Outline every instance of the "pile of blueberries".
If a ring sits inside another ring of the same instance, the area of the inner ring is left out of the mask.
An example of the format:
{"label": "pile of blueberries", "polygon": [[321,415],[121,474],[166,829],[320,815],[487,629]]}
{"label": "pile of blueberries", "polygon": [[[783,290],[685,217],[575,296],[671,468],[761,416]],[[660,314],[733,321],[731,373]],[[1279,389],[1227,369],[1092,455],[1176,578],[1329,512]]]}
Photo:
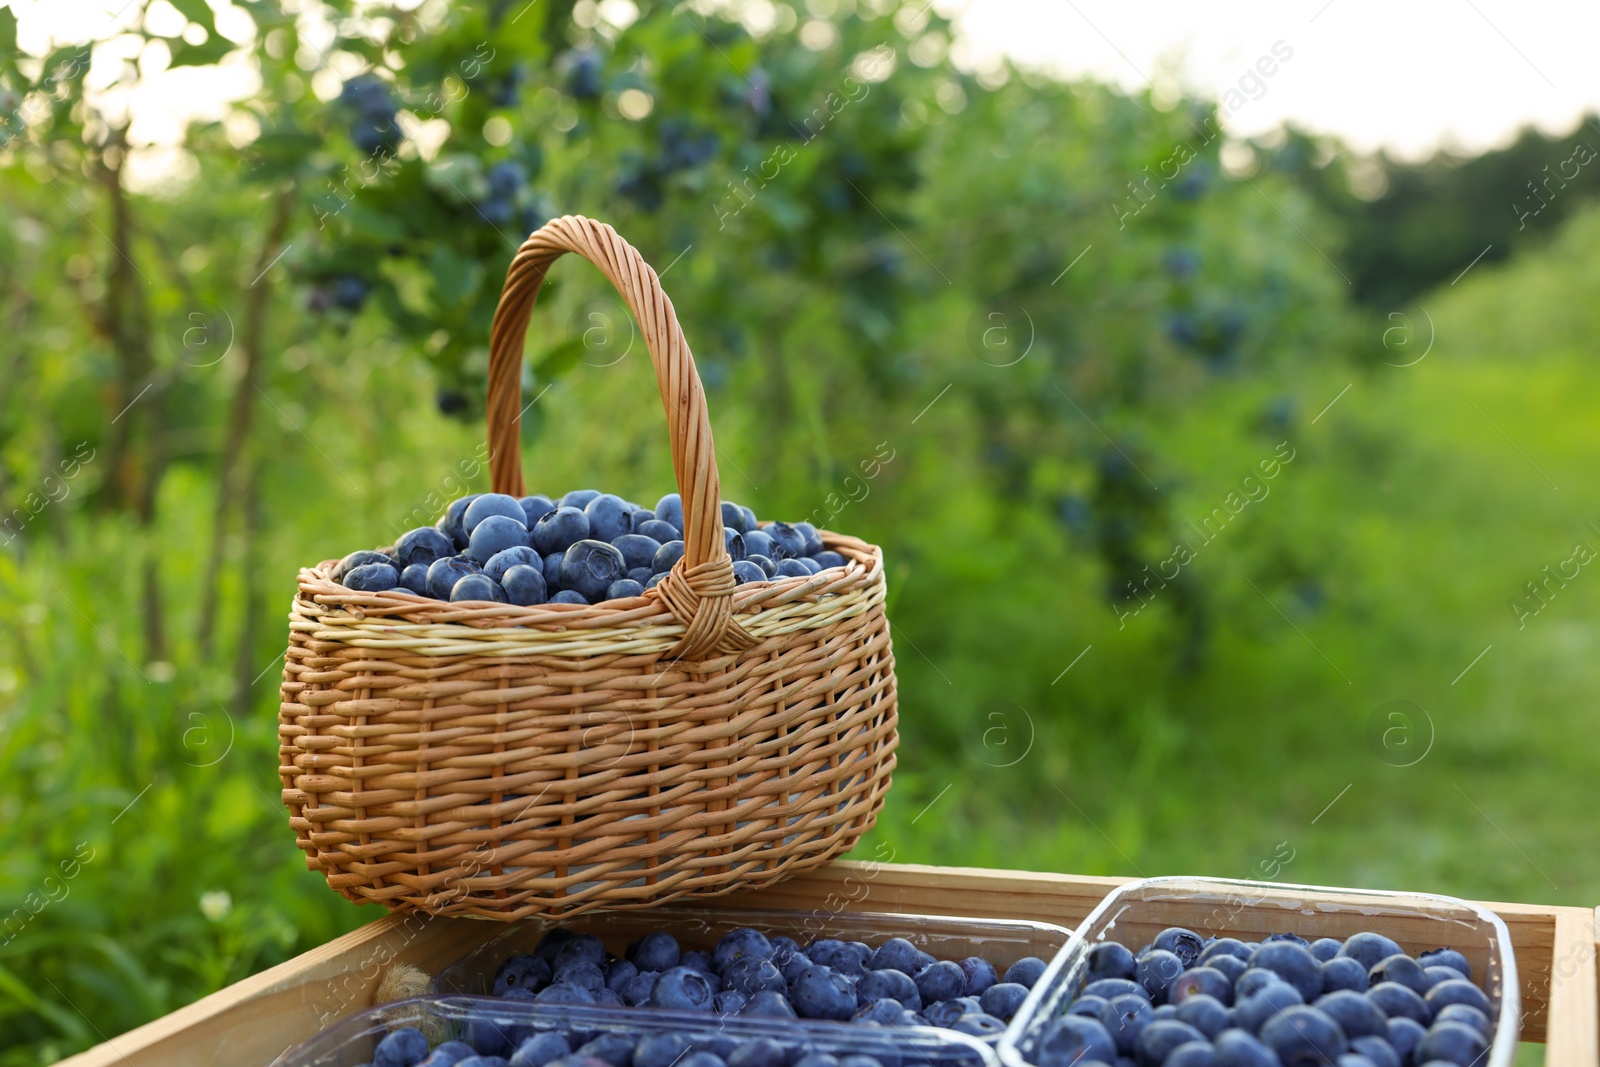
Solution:
{"label": "pile of blueberries", "polygon": [[1472,980],[1470,964],[1460,952],[1445,947],[1410,957],[1396,942],[1378,933],[1360,932],[1343,941],[1325,938],[1310,942],[1293,934],[1274,934],[1257,943],[1227,937],[1207,939],[1185,928],[1168,928],[1137,952],[1109,940],[1090,951],[1086,984],[1062,1016],[1041,1031],[1029,1059],[1040,1067],[1349,1067],[1470,1067],[1484,1063],[1493,1033],[1491,1001]]}
{"label": "pile of blueberries", "polygon": [[793,939],[743,927],[724,936],[711,951],[683,950],[671,934],[657,931],[632,942],[621,959],[608,954],[598,937],[557,928],[546,934],[532,953],[513,956],[500,965],[493,982],[494,996],[554,1004],[647,1007],[761,1018],[822,1020],[884,1026],[907,1025],[947,1027],[980,1038],[998,1037],[1046,966],[1033,956],[1015,962],[1002,973],[990,962],[976,955],[959,961],[939,960],[902,938],[891,938],[875,949],[863,942],[818,939],[803,948]]}
{"label": "pile of blueberries", "polygon": [[[659,583],[684,554],[682,502],[678,493],[666,494],[651,510],[598,490],[572,490],[557,501],[539,494],[518,499],[504,494],[473,494],[454,500],[436,526],[415,528],[399,538],[392,550],[354,551],[339,563],[333,578],[350,589],[364,591],[404,590],[437,600],[498,602],[525,605],[549,603],[589,604],[636,596]],[[840,553],[826,549],[817,528],[809,523],[758,522],[753,510],[731,502],[721,503],[726,544],[738,584],[812,575],[847,563]]]}

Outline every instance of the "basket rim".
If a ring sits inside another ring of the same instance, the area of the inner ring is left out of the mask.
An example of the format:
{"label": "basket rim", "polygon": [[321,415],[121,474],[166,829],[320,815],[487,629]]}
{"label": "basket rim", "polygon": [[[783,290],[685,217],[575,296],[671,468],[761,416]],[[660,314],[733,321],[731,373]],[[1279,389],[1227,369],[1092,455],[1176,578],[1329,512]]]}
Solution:
{"label": "basket rim", "polygon": [[[549,603],[525,606],[486,601],[441,601],[398,588],[375,593],[350,590],[330,577],[339,560],[333,559],[300,570],[293,615],[311,614],[327,625],[384,620],[400,625],[431,626],[464,625],[486,630],[544,630],[558,632],[672,627],[683,628],[654,588],[642,595],[586,605]],[[885,584],[882,548],[853,536],[819,529],[823,544],[846,558],[846,567],[825,570],[814,575],[783,578],[738,587],[732,597],[734,616],[745,623],[792,605],[817,603],[834,597],[868,591]]]}

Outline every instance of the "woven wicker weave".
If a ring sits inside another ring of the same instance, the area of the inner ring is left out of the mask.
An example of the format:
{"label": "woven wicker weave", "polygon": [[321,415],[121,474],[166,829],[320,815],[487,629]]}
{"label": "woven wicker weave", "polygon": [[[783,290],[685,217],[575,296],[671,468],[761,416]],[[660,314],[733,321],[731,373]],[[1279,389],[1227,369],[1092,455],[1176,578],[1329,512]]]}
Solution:
{"label": "woven wicker weave", "polygon": [[284,800],[308,863],[345,897],[390,908],[511,919],[633,906],[760,885],[838,856],[871,827],[890,782],[896,744],[896,691],[880,550],[865,542],[824,531],[823,540],[849,563],[813,576],[736,586],[724,544],[718,474],[703,390],[670,302],[651,267],[607,225],[569,215],[529,236],[511,265],[492,329],[487,407],[493,490],[520,496],[520,368],[529,315],[549,264],[569,250],[591,260],[619,290],[638,320],[658,378],[686,523],[684,557],[663,582],[640,597],[588,606],[445,603],[399,591],[358,593],[332,581],[334,560],[300,572],[281,694],[280,765]]}

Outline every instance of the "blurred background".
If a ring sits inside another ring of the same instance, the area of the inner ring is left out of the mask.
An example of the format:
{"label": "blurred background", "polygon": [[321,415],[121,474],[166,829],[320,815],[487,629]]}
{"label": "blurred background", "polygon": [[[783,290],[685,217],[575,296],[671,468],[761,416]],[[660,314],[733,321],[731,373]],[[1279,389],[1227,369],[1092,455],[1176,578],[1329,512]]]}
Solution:
{"label": "blurred background", "polygon": [[[487,331],[505,266],[526,232],[569,211],[609,220],[654,263],[676,304],[709,395],[725,494],[770,518],[808,519],[884,546],[901,687],[902,744],[894,794],[863,851],[900,860],[1123,875],[1203,873],[1592,906],[1600,897],[1587,789],[1596,777],[1600,507],[1590,483],[1599,425],[1600,129],[1580,45],[1595,12],[1421,4],[1378,33],[1374,5],[1351,0],[1185,7],[894,0],[407,0],[57,0],[0,5],[0,879],[0,1064],[47,1064],[371,920],[306,871],[277,796],[276,691],[296,568],[391,540],[487,482],[482,415]],[[547,286],[526,346],[524,456],[530,492],[596,486],[649,504],[675,487],[644,345],[596,271],[566,260]]]}

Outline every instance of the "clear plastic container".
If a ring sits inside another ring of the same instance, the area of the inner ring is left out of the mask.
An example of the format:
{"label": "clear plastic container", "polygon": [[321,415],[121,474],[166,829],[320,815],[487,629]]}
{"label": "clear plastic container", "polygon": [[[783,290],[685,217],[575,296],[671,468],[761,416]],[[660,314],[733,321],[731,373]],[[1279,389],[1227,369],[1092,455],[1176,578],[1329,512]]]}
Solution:
{"label": "clear plastic container", "polygon": [[459,997],[422,997],[370,1009],[342,1020],[310,1041],[282,1055],[269,1067],[357,1067],[371,1062],[376,1044],[395,1028],[412,1025],[425,1033],[434,1047],[446,1040],[464,1040],[480,1051],[507,1056],[526,1037],[547,1030],[577,1031],[589,1036],[611,1031],[640,1036],[664,1032],[678,1033],[696,1043],[714,1040],[735,1043],[765,1037],[792,1045],[804,1044],[839,1057],[861,1054],[873,1057],[884,1067],[997,1067],[991,1049],[980,1041],[955,1032],[923,1027],[888,1028],[832,1025],[816,1027],[778,1020],[716,1016],[673,1011],[555,1006],[487,998]]}
{"label": "clear plastic container", "polygon": [[1068,943],[1072,931],[1056,925],[1026,921],[887,913],[715,908],[680,905],[669,905],[642,910],[587,913],[562,922],[531,921],[511,926],[437,975],[428,990],[436,994],[489,995],[497,968],[508,956],[531,951],[547,930],[558,925],[582,933],[598,935],[611,953],[621,956],[629,943],[645,934],[663,930],[672,934],[684,949],[710,950],[727,933],[742,926],[757,929],[770,936],[787,935],[803,945],[820,938],[860,941],[876,946],[891,937],[901,937],[938,958],[956,960],[975,955],[989,959],[1002,973],[1007,966],[1030,955],[1048,961]]}
{"label": "clear plastic container", "polygon": [[1086,982],[1089,951],[1105,940],[1115,940],[1136,951],[1166,927],[1182,926],[1204,935],[1256,940],[1274,933],[1295,933],[1312,940],[1322,937],[1344,938],[1367,929],[1389,936],[1411,954],[1446,946],[1462,952],[1471,964],[1473,980],[1486,992],[1493,1008],[1495,1032],[1485,1067],[1512,1067],[1519,1036],[1521,996],[1509,931],[1497,915],[1468,901],[1445,896],[1219,879],[1164,877],[1132,882],[1112,892],[1087,917],[1037,983],[997,1046],[1003,1067],[1027,1067],[1035,1062],[1033,1053],[1049,1027],[1064,1014]]}

